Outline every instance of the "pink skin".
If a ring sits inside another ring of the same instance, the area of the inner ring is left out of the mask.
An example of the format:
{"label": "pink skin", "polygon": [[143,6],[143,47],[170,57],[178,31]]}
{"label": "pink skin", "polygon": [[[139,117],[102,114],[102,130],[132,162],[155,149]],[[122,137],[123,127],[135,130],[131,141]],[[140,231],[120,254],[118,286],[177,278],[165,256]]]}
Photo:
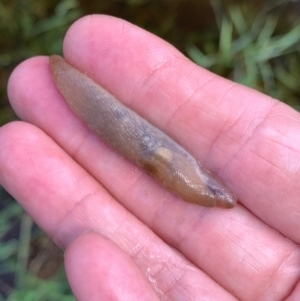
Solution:
{"label": "pink skin", "polygon": [[[88,300],[92,301],[107,300],[129,300],[152,301],[159,300],[146,278],[142,276],[137,266],[133,264],[132,259],[116,245],[105,237],[95,233],[90,233],[77,237],[68,247],[65,254],[65,263],[68,276],[74,292],[79,300]],[[91,282],[89,279],[95,279]]]}
{"label": "pink skin", "polygon": [[[16,68],[9,81],[9,95],[12,106],[23,121],[9,124],[0,129],[0,182],[20,203],[61,248],[66,249],[66,265],[69,281],[78,300],[194,300],[198,298],[208,300],[300,300],[300,252],[300,129],[300,114],[284,104],[257,92],[221,78],[195,65],[164,41],[127,22],[111,17],[94,15],[80,19],[68,31],[64,44],[64,55],[69,62],[109,90],[127,105],[179,142],[210,170],[216,174],[239,198],[239,203],[233,210],[209,209],[183,202],[161,187],[153,180],[102,143],[69,108],[56,88],[50,71],[48,57],[31,58]],[[87,231],[96,232],[83,235]]]}

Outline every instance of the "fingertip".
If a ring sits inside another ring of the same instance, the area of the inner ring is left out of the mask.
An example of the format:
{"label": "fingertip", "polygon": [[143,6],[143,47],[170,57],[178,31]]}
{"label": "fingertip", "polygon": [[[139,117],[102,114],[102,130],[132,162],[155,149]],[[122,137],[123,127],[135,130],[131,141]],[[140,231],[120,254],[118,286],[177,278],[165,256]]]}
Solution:
{"label": "fingertip", "polygon": [[[25,112],[24,107],[26,104],[25,98],[24,96],[26,91],[36,84],[33,81],[34,77],[38,81],[41,77],[41,71],[45,69],[48,74],[50,78],[50,72],[48,72],[48,63],[49,65],[48,57],[44,56],[36,56],[28,59],[22,62],[14,69],[9,78],[8,83],[7,90],[9,101],[15,112],[19,117],[26,120]],[[36,91],[37,94],[39,91]]]}
{"label": "fingertip", "polygon": [[66,60],[77,69],[87,73],[91,78],[95,78],[103,84],[107,84],[115,78],[117,73],[117,79],[126,74],[127,77],[141,71],[145,74],[147,74],[174,57],[179,57],[186,58],[177,49],[167,42],[147,31],[125,20],[113,16],[95,14],[86,16],[73,23],[66,34],[63,47]]}
{"label": "fingertip", "polygon": [[125,253],[112,242],[106,238],[93,232],[89,232],[77,237],[67,248],[65,254],[65,263],[67,275],[72,289],[76,297],[80,300],[128,300],[158,300],[157,297],[147,281],[127,254]]}
{"label": "fingertip", "polygon": [[[21,145],[23,146],[22,141],[26,140],[26,141],[39,139],[40,130],[33,125],[22,121],[14,121],[3,125],[0,129],[0,146],[1,144],[0,153],[0,163],[2,162],[4,163],[10,160],[5,159],[1,159],[1,155],[7,154],[6,155],[13,159],[15,155],[14,151],[23,151]],[[16,141],[19,142],[20,143],[16,143]]]}

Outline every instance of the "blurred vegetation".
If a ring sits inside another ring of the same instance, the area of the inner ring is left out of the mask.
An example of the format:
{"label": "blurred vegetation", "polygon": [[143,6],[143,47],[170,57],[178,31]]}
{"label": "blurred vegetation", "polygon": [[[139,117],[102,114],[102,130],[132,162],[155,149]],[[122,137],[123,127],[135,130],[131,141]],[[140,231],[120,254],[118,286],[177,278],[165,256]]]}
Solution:
{"label": "blurred vegetation", "polygon": [[54,244],[33,222],[31,218],[24,211],[16,201],[0,186],[0,267],[0,300],[18,301],[21,300],[52,300],[75,301],[65,276],[63,265],[63,253]]}
{"label": "blurred vegetation", "polygon": [[[14,67],[23,60],[36,55],[48,55],[54,53],[61,53],[63,37],[69,26],[81,16],[91,13],[100,13],[113,15],[125,19],[158,35],[172,44],[198,64],[222,76],[264,92],[287,103],[300,111],[300,45],[299,41],[300,23],[300,1],[276,0],[254,0],[250,1],[216,0],[112,0],[93,1],[72,0],[0,0],[0,125],[17,118],[8,104],[6,88],[8,78]],[[62,265],[63,254],[32,221],[16,202],[0,187],[0,300],[75,300],[67,283]]]}

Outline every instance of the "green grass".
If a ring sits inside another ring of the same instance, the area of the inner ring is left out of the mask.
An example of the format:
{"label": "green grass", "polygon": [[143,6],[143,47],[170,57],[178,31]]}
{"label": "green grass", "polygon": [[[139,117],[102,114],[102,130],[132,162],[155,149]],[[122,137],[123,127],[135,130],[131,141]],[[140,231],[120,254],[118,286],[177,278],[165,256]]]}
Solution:
{"label": "green grass", "polygon": [[[58,260],[61,264],[63,256],[62,251],[55,247],[45,235],[33,222],[30,216],[22,209],[20,205],[16,202],[0,186],[0,197],[3,207],[0,213],[0,280],[1,294],[6,294],[7,296],[0,295],[0,300],[6,300],[10,301],[17,300],[42,300],[54,301],[58,300],[67,301],[76,300],[72,294],[65,275],[63,264],[57,265]],[[13,282],[8,280],[14,278]],[[55,258],[56,262],[51,261]]]}
{"label": "green grass", "polygon": [[208,43],[201,41],[200,45],[204,45],[202,50],[191,41],[186,48],[188,55],[198,64],[234,81],[253,88],[279,99],[299,109],[299,90],[300,69],[299,46],[300,18],[287,27],[284,33],[278,33],[276,29],[280,21],[280,17],[267,12],[259,14],[250,22],[247,18],[247,13],[243,12],[239,6],[233,6],[228,8],[228,13],[224,13],[219,17],[218,24],[218,45],[215,40],[208,41]]}

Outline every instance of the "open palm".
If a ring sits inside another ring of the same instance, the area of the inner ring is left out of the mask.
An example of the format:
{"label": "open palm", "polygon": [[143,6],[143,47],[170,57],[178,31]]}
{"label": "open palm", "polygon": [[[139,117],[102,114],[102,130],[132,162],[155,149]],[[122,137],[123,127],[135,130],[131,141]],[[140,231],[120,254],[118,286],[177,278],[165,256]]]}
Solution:
{"label": "open palm", "polygon": [[88,75],[153,124],[164,131],[187,149],[208,169],[217,175],[239,197],[239,204],[233,209],[210,209],[186,203],[168,192],[138,168],[113,151],[91,132],[69,108],[55,86],[46,56],[29,59],[15,69],[9,81],[9,95],[12,106],[23,121],[10,123],[0,129],[0,184],[16,198],[35,220],[61,248],[66,249],[65,262],[69,281],[78,300],[279,300],[300,300],[300,230],[300,114],[282,103],[262,94],[219,77],[195,65],[170,45],[155,36],[125,21],[111,17],[95,15],[82,18],[71,27],[64,41],[64,55],[71,64]]}

